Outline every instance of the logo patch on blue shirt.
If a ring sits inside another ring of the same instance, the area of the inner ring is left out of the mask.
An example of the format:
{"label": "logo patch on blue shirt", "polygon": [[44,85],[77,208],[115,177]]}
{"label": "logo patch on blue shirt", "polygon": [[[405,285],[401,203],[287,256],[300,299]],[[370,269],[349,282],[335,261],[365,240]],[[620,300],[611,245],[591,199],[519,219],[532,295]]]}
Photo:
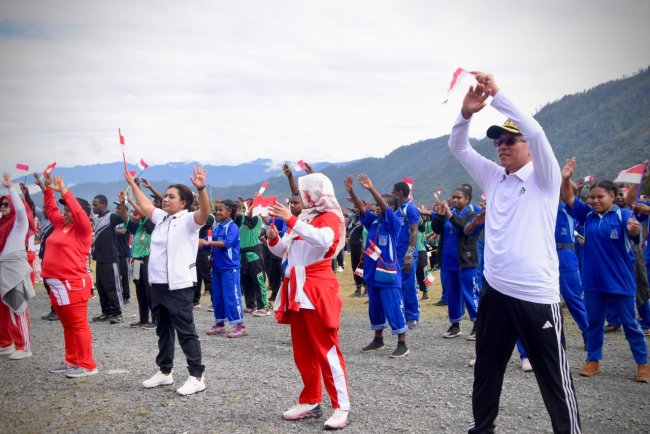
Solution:
{"label": "logo patch on blue shirt", "polygon": [[381,246],[386,246],[388,241],[388,239],[387,235],[379,235],[378,238],[378,245]]}
{"label": "logo patch on blue shirt", "polygon": [[610,235],[610,239],[619,239],[619,237],[617,229],[612,229]]}

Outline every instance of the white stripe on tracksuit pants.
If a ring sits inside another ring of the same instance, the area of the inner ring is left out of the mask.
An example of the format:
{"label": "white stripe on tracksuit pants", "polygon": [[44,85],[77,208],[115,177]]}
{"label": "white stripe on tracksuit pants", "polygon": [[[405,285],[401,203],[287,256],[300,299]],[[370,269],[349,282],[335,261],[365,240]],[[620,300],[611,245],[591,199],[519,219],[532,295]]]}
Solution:
{"label": "white stripe on tracksuit pants", "polygon": [[479,305],[476,327],[477,338],[476,345],[477,356],[475,370],[472,401],[474,422],[469,428],[468,433],[482,433],[494,431],[505,370],[514,348],[517,337],[521,339],[533,368],[543,399],[550,417],[554,432],[575,434],[581,432],[577,402],[564,347],[564,338],[562,328],[562,317],[559,304],[543,304],[524,301],[502,294],[485,282]]}

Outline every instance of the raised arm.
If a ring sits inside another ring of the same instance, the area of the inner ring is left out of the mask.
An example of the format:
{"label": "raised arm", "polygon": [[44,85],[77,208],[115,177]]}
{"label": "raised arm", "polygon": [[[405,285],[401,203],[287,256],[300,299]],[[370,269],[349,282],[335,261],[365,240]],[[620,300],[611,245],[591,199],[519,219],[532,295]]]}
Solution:
{"label": "raised arm", "polygon": [[282,167],[283,171],[283,172],[287,178],[292,194],[298,194],[299,191],[297,183],[294,177],[293,176],[292,171],[290,167],[287,163],[284,163]]}
{"label": "raised arm", "polygon": [[126,196],[125,192],[121,191],[118,194],[118,199],[121,206],[120,207],[120,213],[119,213],[122,219],[125,223],[128,221],[128,211],[126,205]]}
{"label": "raised arm", "polygon": [[353,181],[354,183],[353,177],[348,175],[345,179],[345,187],[346,191],[349,195],[351,201],[359,211],[362,216],[366,213],[366,207],[363,201],[358,197],[354,191],[353,186]]}
{"label": "raised arm", "polygon": [[141,178],[140,179],[145,188],[149,189],[156,198],[162,202],[163,198],[163,195],[155,189],[152,185],[147,179]]}
{"label": "raised arm", "polygon": [[125,168],[124,176],[127,183],[131,188],[133,192],[135,199],[142,210],[144,214],[147,218],[151,219],[155,208],[153,204],[149,200],[147,196],[140,188],[137,184],[134,179],[129,172]]}
{"label": "raised arm", "polygon": [[4,172],[3,177],[2,183],[9,191],[13,205],[16,215],[16,223],[23,225],[28,223],[28,218],[25,206],[19,194],[17,186],[12,183],[10,175],[8,172]]}
{"label": "raised arm", "polygon": [[561,171],[553,150],[540,124],[530,115],[522,111],[500,90],[491,74],[480,72],[475,75],[477,80],[493,98],[491,104],[494,108],[514,121],[526,140],[535,170],[535,175],[540,185],[544,187],[548,192],[557,192],[558,186],[561,182]]}
{"label": "raised arm", "polygon": [[197,188],[200,208],[194,214],[194,219],[197,224],[201,226],[205,225],[210,211],[210,200],[207,192],[205,189],[207,171],[200,165],[197,167],[193,168],[193,176],[189,178],[193,185]]}
{"label": "raised arm", "polygon": [[81,235],[88,236],[92,233],[92,229],[89,217],[88,216],[76,199],[74,195],[65,187],[63,177],[54,177],[52,181],[52,190],[58,192],[64,200],[74,221],[76,231]]}
{"label": "raised arm", "polygon": [[382,215],[385,215],[387,207],[386,203],[380,194],[378,193],[367,174],[359,174],[358,178],[362,186],[370,192],[375,201],[379,207]]}
{"label": "raised arm", "polygon": [[575,168],[575,157],[571,158],[572,159],[567,159],[561,173],[562,178],[561,189],[561,194],[562,198],[566,205],[570,208],[574,206],[575,197],[571,183],[571,179],[573,175]]}
{"label": "raised arm", "polygon": [[24,183],[20,182],[19,185],[20,189],[27,204],[32,211],[33,212],[35,212],[35,205],[27,187],[26,187]]}

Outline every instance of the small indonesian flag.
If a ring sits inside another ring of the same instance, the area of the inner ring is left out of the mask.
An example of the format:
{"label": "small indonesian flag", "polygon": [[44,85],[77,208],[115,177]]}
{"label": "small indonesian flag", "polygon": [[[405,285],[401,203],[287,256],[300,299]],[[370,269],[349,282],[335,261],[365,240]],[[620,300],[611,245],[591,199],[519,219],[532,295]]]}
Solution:
{"label": "small indonesian flag", "polygon": [[621,183],[640,184],[644,170],[645,164],[638,164],[628,169],[624,170],[619,173],[617,177],[614,181],[616,183]]}
{"label": "small indonesian flag", "polygon": [[368,240],[368,247],[365,251],[364,253],[372,259],[376,261],[380,256],[382,252],[380,248],[371,240]]}
{"label": "small indonesian flag", "polygon": [[307,167],[307,165],[303,160],[299,160],[294,166],[294,170],[299,171],[306,171]]}
{"label": "small indonesian flag", "polygon": [[442,188],[439,187],[437,191],[434,194],[434,195],[436,199],[436,200],[440,200],[440,195],[441,195],[443,191]]}
{"label": "small indonesian flag", "polygon": [[148,164],[142,159],[138,162],[138,167],[139,167],[141,171],[143,171],[148,168]]}
{"label": "small indonesian flag", "polygon": [[481,195],[481,199],[485,201],[486,200],[486,196],[484,192],[482,192]]}
{"label": "small indonesian flag", "polygon": [[19,163],[16,164],[16,169],[24,171],[29,171],[29,166],[25,164]]}
{"label": "small indonesian flag", "polygon": [[476,76],[475,72],[468,71],[464,69],[459,67],[455,71],[452,76],[452,79],[449,88],[447,92],[446,98],[443,102],[443,104],[447,103],[450,94],[456,86],[461,81],[468,75]]}
{"label": "small indonesian flag", "polygon": [[289,204],[290,201],[289,198],[285,198],[285,203],[288,204]]}
{"label": "small indonesian flag", "polygon": [[118,128],[118,133],[119,137],[120,145],[124,146],[125,144],[125,139],[121,132],[121,129]]}
{"label": "small indonesian flag", "polygon": [[583,182],[585,183],[589,183],[595,180],[595,175],[588,175],[583,178]]}
{"label": "small indonesian flag", "polygon": [[355,269],[354,274],[355,275],[361,277],[363,277],[363,269],[359,267]]}
{"label": "small indonesian flag", "polygon": [[405,182],[409,187],[409,199],[412,200],[413,198],[413,186],[414,182],[412,178],[405,177],[404,179],[403,177],[403,182]]}
{"label": "small indonesian flag", "polygon": [[276,196],[272,196],[265,198],[260,195],[254,197],[252,207],[253,205],[253,209],[252,216],[268,216],[269,212],[268,207],[276,203]]}
{"label": "small indonesian flag", "polygon": [[54,169],[56,166],[56,162],[52,162],[54,163],[49,164],[45,169],[43,173],[44,176],[47,175],[51,174]]}
{"label": "small indonesian flag", "polygon": [[435,279],[435,277],[432,272],[429,272],[424,280],[424,282],[426,286],[430,286],[434,283]]}
{"label": "small indonesian flag", "polygon": [[261,186],[257,194],[260,196],[264,193],[266,189],[269,185],[269,181],[265,181]]}

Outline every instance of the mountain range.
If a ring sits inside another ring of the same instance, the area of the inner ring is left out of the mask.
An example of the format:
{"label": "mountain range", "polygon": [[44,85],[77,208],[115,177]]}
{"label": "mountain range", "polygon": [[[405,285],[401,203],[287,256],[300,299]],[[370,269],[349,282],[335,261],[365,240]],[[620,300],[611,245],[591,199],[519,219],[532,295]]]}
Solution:
{"label": "mountain range", "polygon": [[[640,163],[650,157],[650,69],[644,69],[635,75],[608,82],[547,104],[536,113],[535,117],[544,129],[561,165],[567,157],[576,156],[578,163],[577,176],[595,175],[598,179],[614,179],[619,171]],[[452,188],[466,182],[475,185],[447,148],[448,135],[398,147],[383,158],[367,158],[344,163],[313,163],[314,169],[324,173],[333,181],[337,196],[343,206],[346,194],[343,185],[344,176],[351,174],[368,173],[379,192],[390,192],[394,183],[408,176],[415,180],[414,201],[430,203],[433,199],[433,191],[443,188],[443,197],[450,196]],[[218,180],[212,177],[209,191],[212,199],[223,198],[251,197],[265,179],[271,183],[264,195],[276,195],[284,200],[289,193],[288,185],[279,167],[269,159],[259,159],[239,166],[208,166],[208,173],[219,173]],[[108,164],[56,169],[57,173],[63,175],[75,195],[90,199],[99,192],[115,199],[119,190],[124,187],[124,182],[115,179],[122,162]],[[193,163],[171,163],[148,168],[144,175],[161,192],[172,182],[186,182]],[[494,148],[490,140],[472,140],[472,145],[482,154],[490,158],[494,158]],[[363,190],[359,196],[369,199]],[[476,202],[481,192],[475,191]],[[34,199],[37,203],[41,200],[38,194]]]}

